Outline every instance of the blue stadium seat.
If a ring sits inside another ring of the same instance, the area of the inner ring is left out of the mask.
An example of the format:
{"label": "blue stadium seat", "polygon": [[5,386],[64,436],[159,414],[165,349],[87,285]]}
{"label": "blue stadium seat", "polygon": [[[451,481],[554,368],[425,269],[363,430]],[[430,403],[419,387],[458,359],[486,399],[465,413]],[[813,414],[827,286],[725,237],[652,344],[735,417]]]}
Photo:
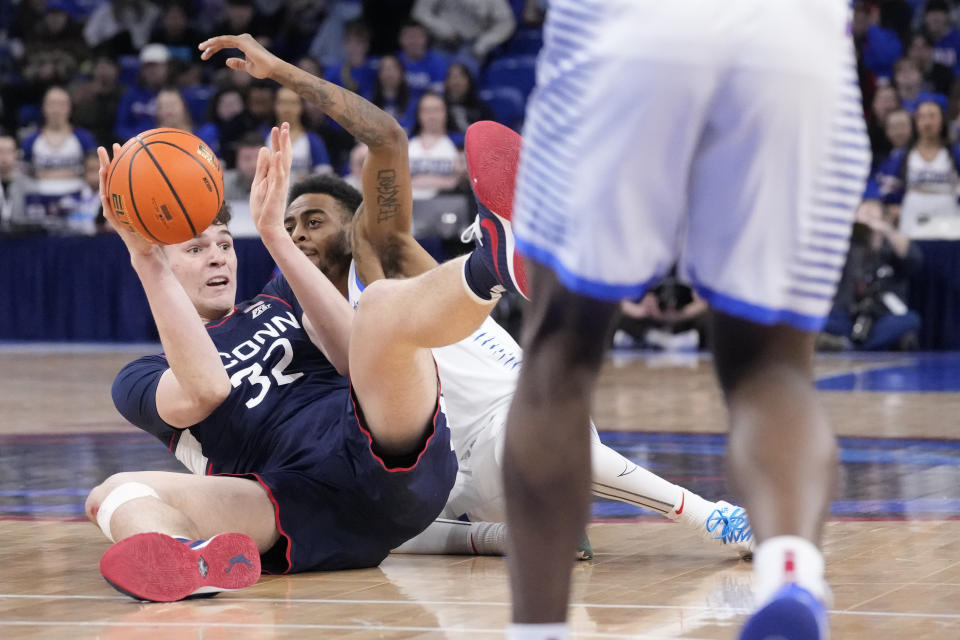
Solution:
{"label": "blue stadium seat", "polygon": [[477,95],[492,108],[498,122],[519,132],[523,120],[525,101],[524,96],[519,89],[509,86],[484,88]]}
{"label": "blue stadium seat", "polygon": [[505,87],[512,87],[521,92],[524,101],[535,85],[536,56],[530,55],[522,56],[510,56],[497,59],[490,63],[484,74],[482,85],[484,88]]}
{"label": "blue stadium seat", "polygon": [[517,30],[514,34],[502,47],[503,56],[522,56],[537,55],[542,47],[543,43],[542,29],[537,27],[525,27]]}

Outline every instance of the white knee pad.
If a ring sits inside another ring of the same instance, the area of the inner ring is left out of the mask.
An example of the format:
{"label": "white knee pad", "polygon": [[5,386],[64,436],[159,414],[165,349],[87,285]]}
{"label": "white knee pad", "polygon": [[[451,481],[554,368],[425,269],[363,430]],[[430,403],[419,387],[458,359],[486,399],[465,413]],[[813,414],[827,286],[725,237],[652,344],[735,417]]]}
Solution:
{"label": "white knee pad", "polygon": [[159,499],[159,495],[149,486],[138,482],[127,482],[116,487],[104,498],[97,513],[97,523],[103,532],[111,541],[115,541],[111,533],[110,522],[114,512],[125,503],[138,498],[151,497]]}

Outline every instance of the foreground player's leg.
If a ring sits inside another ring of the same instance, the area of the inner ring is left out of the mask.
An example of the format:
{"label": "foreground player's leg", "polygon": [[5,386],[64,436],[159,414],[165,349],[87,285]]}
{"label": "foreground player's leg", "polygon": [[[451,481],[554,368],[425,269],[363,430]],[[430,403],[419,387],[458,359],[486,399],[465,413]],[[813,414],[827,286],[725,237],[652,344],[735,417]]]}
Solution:
{"label": "foreground player's leg", "polygon": [[836,442],[812,383],[812,360],[815,335],[785,326],[764,327],[722,314],[715,314],[715,364],[730,412],[729,460],[731,477],[752,517],[752,525],[759,541],[754,557],[756,601],[764,605],[744,629],[744,637],[761,637],[771,617],[780,625],[786,615],[812,632],[798,637],[826,637],[813,634],[827,625],[823,603],[830,593],[824,578],[824,561],[818,547],[836,478]]}
{"label": "foreground player's leg", "polygon": [[[590,400],[605,350],[605,339],[617,313],[617,305],[572,294],[561,286],[550,269],[528,262],[531,286],[537,293],[526,313],[523,339],[524,361],[514,402],[508,418],[504,456],[504,480],[508,525],[508,562],[514,599],[513,622],[521,624],[564,623],[566,614],[572,556],[587,522],[590,500]],[[543,442],[551,442],[551,456],[542,456]]]}
{"label": "foreground player's leg", "polygon": [[119,591],[139,599],[155,601],[173,601],[192,596],[242,588],[254,584],[260,576],[260,553],[269,549],[278,539],[272,504],[264,489],[255,482],[241,478],[196,476],[187,474],[158,472],[118,473],[94,489],[86,500],[86,513],[115,544],[103,555],[100,566],[103,577]]}

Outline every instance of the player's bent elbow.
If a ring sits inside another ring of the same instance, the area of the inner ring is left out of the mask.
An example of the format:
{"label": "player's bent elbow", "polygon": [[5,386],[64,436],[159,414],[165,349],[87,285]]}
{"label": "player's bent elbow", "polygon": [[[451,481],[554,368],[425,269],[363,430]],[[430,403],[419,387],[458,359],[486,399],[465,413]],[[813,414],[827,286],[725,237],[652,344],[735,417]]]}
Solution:
{"label": "player's bent elbow", "polygon": [[372,149],[397,149],[406,148],[408,141],[407,134],[401,125],[391,116],[389,125],[385,126],[381,136],[376,140],[377,144],[367,144]]}

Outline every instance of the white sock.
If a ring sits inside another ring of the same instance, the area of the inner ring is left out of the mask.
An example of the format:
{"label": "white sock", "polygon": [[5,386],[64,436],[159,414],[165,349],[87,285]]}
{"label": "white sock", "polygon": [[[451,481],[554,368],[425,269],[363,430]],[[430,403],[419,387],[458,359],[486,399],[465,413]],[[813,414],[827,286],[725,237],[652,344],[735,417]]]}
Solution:
{"label": "white sock", "polygon": [[593,493],[599,496],[625,502],[656,511],[672,519],[676,519],[676,514],[670,515],[679,506],[683,492],[682,488],[635,464],[600,441],[595,428],[591,424],[591,446]]}
{"label": "white sock", "polygon": [[808,540],[797,536],[776,536],[761,543],[754,552],[754,592],[757,605],[762,606],[784,585],[792,583],[806,589],[822,601],[827,602],[830,596],[829,590],[824,577],[824,559],[818,548]]}
{"label": "white sock", "polygon": [[504,523],[470,522],[442,519],[437,519],[421,533],[393,550],[393,553],[459,555],[505,555],[505,534],[506,528]]}
{"label": "white sock", "polygon": [[521,624],[513,623],[508,626],[506,636],[508,640],[568,640],[569,636],[569,631],[567,623],[526,624]]}

